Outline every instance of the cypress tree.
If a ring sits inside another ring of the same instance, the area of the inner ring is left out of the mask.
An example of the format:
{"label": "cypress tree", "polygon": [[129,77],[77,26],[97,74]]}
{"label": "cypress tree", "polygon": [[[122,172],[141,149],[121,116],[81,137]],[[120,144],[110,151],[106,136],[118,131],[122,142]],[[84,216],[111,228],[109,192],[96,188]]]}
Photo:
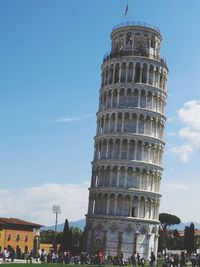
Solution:
{"label": "cypress tree", "polygon": [[68,220],[66,218],[63,232],[62,240],[61,244],[60,251],[64,252],[66,251],[70,251],[71,253],[72,247],[72,232],[69,228]]}

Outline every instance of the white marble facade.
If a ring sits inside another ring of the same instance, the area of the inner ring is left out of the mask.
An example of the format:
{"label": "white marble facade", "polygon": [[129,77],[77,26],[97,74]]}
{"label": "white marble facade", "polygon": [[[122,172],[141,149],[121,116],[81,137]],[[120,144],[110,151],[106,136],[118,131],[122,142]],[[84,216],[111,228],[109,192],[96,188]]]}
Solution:
{"label": "white marble facade", "polygon": [[162,38],[158,29],[146,25],[131,23],[126,23],[113,28],[111,35],[111,52],[104,57],[102,67],[102,77],[99,101],[99,109],[97,113],[97,128],[94,146],[94,158],[92,164],[92,176],[89,197],[88,212],[86,216],[86,246],[88,254],[93,254],[100,250],[107,255],[115,256],[123,253],[125,258],[129,258],[135,251],[147,260],[151,251],[157,254],[158,237],[160,194],[160,183],[162,175],[162,161],[164,145],[163,136],[166,119],[164,113],[167,95],[166,85],[168,69],[166,63],[160,56],[160,45]]}

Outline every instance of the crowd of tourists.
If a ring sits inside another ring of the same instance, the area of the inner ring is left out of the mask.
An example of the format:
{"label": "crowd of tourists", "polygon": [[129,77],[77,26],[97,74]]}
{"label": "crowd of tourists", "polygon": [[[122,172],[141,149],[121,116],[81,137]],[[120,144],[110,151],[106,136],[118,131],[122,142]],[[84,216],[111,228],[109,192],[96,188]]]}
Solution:
{"label": "crowd of tourists", "polygon": [[184,267],[188,264],[186,263],[191,263],[189,264],[193,266],[191,267],[200,267],[200,254],[192,253],[189,255],[183,252],[179,253],[181,254],[172,254],[166,255],[165,260],[163,264],[163,267]]}
{"label": "crowd of tourists", "polygon": [[[145,262],[144,258],[140,257],[139,253],[136,252],[127,259],[124,259],[122,252],[120,256],[106,256],[100,251],[93,256],[88,255],[86,252],[81,252],[80,256],[72,256],[70,252],[55,252],[54,250],[50,250],[47,254],[44,249],[40,250],[37,256],[34,254],[34,250],[29,252],[27,249],[24,253],[17,254],[12,248],[5,248],[0,255],[4,262],[12,262],[16,259],[22,259],[29,263],[37,262],[46,263],[54,263],[67,264],[94,265],[110,265],[123,266],[128,265],[137,266],[139,265],[143,267]],[[152,252],[149,261],[149,265],[153,267],[156,259]]]}
{"label": "crowd of tourists", "polygon": [[[127,259],[124,259],[122,252],[120,256],[106,256],[101,252],[96,253],[94,256],[90,256],[85,252],[81,252],[81,254],[77,256],[73,256],[68,252],[56,252],[52,250],[47,253],[42,249],[36,256],[33,251],[26,251],[20,254],[15,252],[12,248],[9,249],[5,248],[0,254],[0,256],[4,262],[13,262],[16,258],[25,260],[28,263],[38,262],[43,263],[52,263],[84,265],[99,265],[97,266],[106,265],[113,265],[121,267],[127,265],[138,267],[136,266],[144,267],[145,263],[149,265],[150,267],[154,267],[156,262],[156,258],[153,252],[151,253],[150,257],[147,262],[136,252]],[[189,255],[183,252],[179,254],[167,254],[164,259],[162,267],[184,267],[190,262],[191,267],[200,267],[200,254],[193,253]]]}

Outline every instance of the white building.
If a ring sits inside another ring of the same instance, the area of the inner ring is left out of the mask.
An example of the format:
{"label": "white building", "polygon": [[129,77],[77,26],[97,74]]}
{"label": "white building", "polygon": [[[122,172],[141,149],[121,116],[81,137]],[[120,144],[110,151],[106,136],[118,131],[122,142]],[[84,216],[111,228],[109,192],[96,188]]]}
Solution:
{"label": "white building", "polygon": [[166,119],[164,115],[165,101],[167,96],[166,84],[168,69],[165,62],[160,56],[160,45],[162,37],[159,30],[146,24],[129,22],[115,27],[112,31],[111,36],[112,43],[111,52],[104,57],[102,67],[102,80],[99,101],[99,109],[97,115],[97,130],[95,138],[95,144],[94,159],[92,163],[92,175],[89,199],[88,213],[86,217],[86,229],[87,237],[86,244],[88,253],[92,254],[100,250],[106,254],[114,256],[123,253],[124,258],[128,258],[136,251],[147,260],[152,250],[157,255],[160,195],[160,183],[163,169],[162,160],[164,144],[163,139],[164,126]]}

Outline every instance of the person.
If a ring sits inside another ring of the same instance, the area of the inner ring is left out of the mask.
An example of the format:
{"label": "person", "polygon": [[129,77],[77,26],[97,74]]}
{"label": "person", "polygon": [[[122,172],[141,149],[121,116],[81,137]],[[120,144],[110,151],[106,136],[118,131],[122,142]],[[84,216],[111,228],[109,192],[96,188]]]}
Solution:
{"label": "person", "polygon": [[27,249],[24,253],[24,258],[26,261],[26,263],[28,263],[29,257],[29,251]]}
{"label": "person", "polygon": [[123,253],[121,253],[120,255],[119,264],[120,262],[119,266],[121,266],[119,267],[124,266]]}
{"label": "person", "polygon": [[155,256],[153,252],[151,252],[149,264],[151,267],[155,266],[155,262],[156,260]]}
{"label": "person", "polygon": [[41,263],[45,263],[45,255],[46,257],[45,252],[43,248],[41,251],[40,259]]}
{"label": "person", "polygon": [[186,259],[185,254],[182,250],[180,258],[180,267],[182,267],[186,266]]}
{"label": "person", "polygon": [[34,257],[33,248],[30,252],[29,256],[30,264],[33,263],[33,255]]}
{"label": "person", "polygon": [[101,266],[103,262],[103,254],[100,250],[97,254],[98,265]]}
{"label": "person", "polygon": [[131,257],[131,262],[133,266],[136,266],[136,261],[137,253],[135,252]]}
{"label": "person", "polygon": [[141,257],[140,262],[141,267],[144,267],[145,263],[145,259],[143,257],[142,259]]}

